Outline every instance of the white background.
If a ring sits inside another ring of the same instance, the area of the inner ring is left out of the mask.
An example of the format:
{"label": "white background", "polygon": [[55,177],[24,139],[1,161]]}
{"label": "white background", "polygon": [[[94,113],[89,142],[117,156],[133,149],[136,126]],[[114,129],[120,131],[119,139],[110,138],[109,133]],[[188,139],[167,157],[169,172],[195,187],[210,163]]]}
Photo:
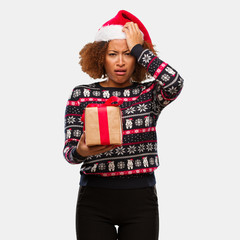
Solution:
{"label": "white background", "polygon": [[195,1],[190,0],[146,1],[80,1],[68,0],[14,1],[10,0],[0,4],[1,43],[0,48],[1,86],[0,90],[1,116],[1,168],[0,172],[1,196],[0,213],[1,225],[0,238],[6,240],[19,239],[30,240],[75,239],[75,205],[77,196],[79,177],[79,166],[72,166],[63,159],[62,152],[64,141],[63,127],[65,106],[69,95],[75,85],[92,82],[86,74],[82,73],[78,61],[78,52],[88,42],[92,42],[98,28],[115,15],[119,9],[128,10],[141,19],[149,31],[160,58],[176,69],[185,80],[185,85],[180,97],[163,111],[158,123],[159,152],[161,165],[156,172],[160,211],[160,240],[173,240],[178,239],[193,240],[236,240],[240,240],[239,173],[240,161],[239,146],[240,123],[239,104],[239,13],[236,1],[207,0]]}

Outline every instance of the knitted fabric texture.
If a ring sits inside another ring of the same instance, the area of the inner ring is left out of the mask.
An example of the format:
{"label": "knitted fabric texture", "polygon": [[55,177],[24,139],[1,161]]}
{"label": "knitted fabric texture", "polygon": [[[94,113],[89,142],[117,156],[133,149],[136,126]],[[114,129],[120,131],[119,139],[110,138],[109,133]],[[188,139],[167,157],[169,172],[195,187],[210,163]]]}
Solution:
{"label": "knitted fabric texture", "polygon": [[[148,49],[144,50],[141,45],[137,45],[132,49],[132,53],[140,64],[148,69],[148,72],[156,79],[150,82],[140,83],[134,82],[132,86],[125,88],[105,88],[100,86],[99,82],[87,85],[80,85],[74,88],[67,104],[65,119],[65,144],[63,152],[65,158],[69,163],[74,164],[82,163],[80,172],[84,174],[97,174],[104,177],[136,174],[152,172],[159,166],[159,160],[157,150],[157,141],[156,126],[159,115],[165,107],[177,98],[183,86],[183,80],[176,70],[161,60]],[[123,103],[120,107],[122,111],[123,125],[123,142],[122,146],[101,154],[82,158],[76,154],[76,146],[83,132],[83,122],[81,122],[83,111],[88,104],[93,103],[104,103],[110,96],[116,96],[123,99]]]}

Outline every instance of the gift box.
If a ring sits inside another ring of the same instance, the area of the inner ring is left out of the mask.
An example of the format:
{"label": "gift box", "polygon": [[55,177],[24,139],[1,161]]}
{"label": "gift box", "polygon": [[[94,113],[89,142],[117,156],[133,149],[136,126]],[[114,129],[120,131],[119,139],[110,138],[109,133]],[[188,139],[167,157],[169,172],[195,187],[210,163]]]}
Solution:
{"label": "gift box", "polygon": [[88,146],[99,145],[122,145],[122,114],[119,105],[122,104],[122,99],[113,96],[107,100],[104,104],[90,104],[85,108],[84,113],[82,120],[84,123],[84,128],[86,136],[86,143]]}

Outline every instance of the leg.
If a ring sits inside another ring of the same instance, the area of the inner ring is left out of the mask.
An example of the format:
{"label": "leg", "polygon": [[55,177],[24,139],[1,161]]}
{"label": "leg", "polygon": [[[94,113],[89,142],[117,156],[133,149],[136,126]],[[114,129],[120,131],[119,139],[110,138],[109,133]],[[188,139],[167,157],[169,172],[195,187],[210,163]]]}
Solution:
{"label": "leg", "polygon": [[149,188],[139,189],[138,192],[136,188],[128,197],[128,200],[125,204],[125,218],[119,225],[118,234],[119,240],[132,240],[136,239],[141,240],[158,240],[159,226],[158,201],[155,187],[151,187]]}
{"label": "leg", "polygon": [[76,213],[76,226],[77,240],[113,240],[117,239],[116,229],[114,225],[109,218],[105,214],[105,209],[104,211],[105,205],[102,200],[100,192],[95,189],[91,189],[87,187],[81,187],[79,191],[77,206]]}

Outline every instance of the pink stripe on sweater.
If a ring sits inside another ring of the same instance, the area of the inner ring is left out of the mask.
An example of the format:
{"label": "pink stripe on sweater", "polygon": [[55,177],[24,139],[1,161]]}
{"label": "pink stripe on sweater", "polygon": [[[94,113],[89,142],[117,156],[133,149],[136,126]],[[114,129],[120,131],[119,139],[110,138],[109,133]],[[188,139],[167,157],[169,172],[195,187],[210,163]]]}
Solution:
{"label": "pink stripe on sweater", "polygon": [[167,63],[163,62],[158,68],[155,72],[153,76],[156,80],[159,75],[167,65]]}
{"label": "pink stripe on sweater", "polygon": [[78,139],[70,138],[66,140],[65,143],[66,144],[72,141],[78,142],[80,140]]}
{"label": "pink stripe on sweater", "polygon": [[147,72],[151,64],[157,57],[155,56],[149,63],[147,67]]}
{"label": "pink stripe on sweater", "polygon": [[154,127],[150,127],[148,128],[134,129],[127,130],[123,131],[123,135],[135,134],[149,132],[156,131],[156,128]]}
{"label": "pink stripe on sweater", "polygon": [[72,114],[66,114],[65,117],[70,116],[82,116],[82,114],[74,114],[70,113]]}
{"label": "pink stripe on sweater", "polygon": [[164,93],[162,89],[161,91],[161,96],[162,96],[164,100],[171,101],[175,100],[180,93],[182,89],[176,94],[177,95],[173,98],[168,98],[164,96]]}
{"label": "pink stripe on sweater", "polygon": [[127,175],[138,174],[143,173],[147,173],[152,172],[157,169],[157,167],[153,167],[151,168],[146,168],[134,170],[122,171],[118,172],[114,172],[98,173],[86,173],[84,170],[84,174],[89,175],[100,175],[104,177],[118,176]]}

